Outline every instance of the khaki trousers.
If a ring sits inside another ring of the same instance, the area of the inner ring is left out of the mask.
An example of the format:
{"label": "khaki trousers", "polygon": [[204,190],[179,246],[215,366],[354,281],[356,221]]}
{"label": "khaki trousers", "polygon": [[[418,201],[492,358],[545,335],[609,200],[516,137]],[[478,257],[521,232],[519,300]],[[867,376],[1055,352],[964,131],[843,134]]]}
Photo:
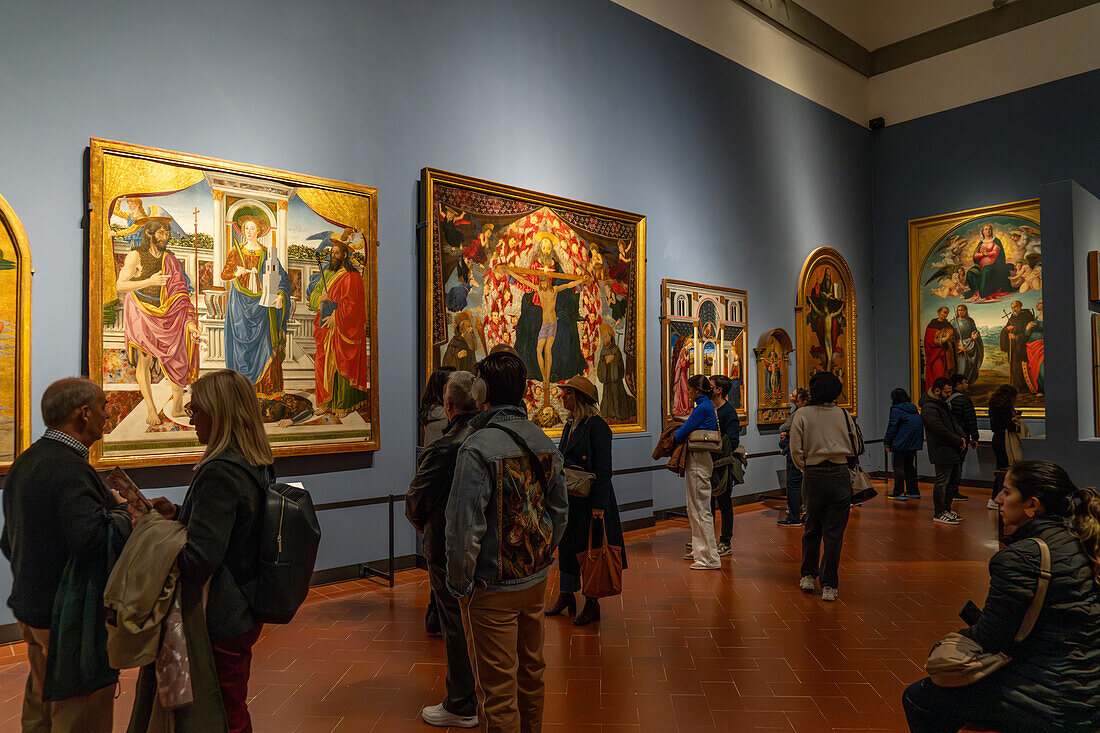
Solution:
{"label": "khaki trousers", "polygon": [[693,562],[711,569],[721,567],[721,562],[718,554],[711,503],[711,478],[713,467],[713,460],[710,452],[689,450],[686,471],[686,506],[691,532]]}
{"label": "khaki trousers", "polygon": [[43,701],[42,697],[46,675],[46,660],[50,633],[49,629],[38,629],[19,622],[28,653],[30,668],[26,684],[21,720],[23,733],[112,733],[113,711],[115,686],[109,686],[96,691],[90,695],[49,702]]}
{"label": "khaki trousers", "polygon": [[488,733],[536,733],[542,730],[545,687],[543,680],[545,665],[543,654],[544,612],[546,579],[520,591],[496,591],[477,587],[469,597],[460,599],[463,624],[476,685],[480,729]]}

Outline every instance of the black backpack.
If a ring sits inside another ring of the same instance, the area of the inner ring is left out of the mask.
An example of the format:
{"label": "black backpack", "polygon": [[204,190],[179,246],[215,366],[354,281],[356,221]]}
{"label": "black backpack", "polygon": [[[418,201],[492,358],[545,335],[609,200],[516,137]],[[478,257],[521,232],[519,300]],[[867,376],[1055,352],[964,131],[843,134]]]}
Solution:
{"label": "black backpack", "polygon": [[317,554],[321,533],[311,497],[307,490],[275,481],[273,472],[268,472],[265,483],[252,465],[230,453],[220,458],[242,466],[261,488],[262,510],[259,571],[257,576],[242,587],[257,621],[264,623],[285,624],[290,622],[308,594]]}

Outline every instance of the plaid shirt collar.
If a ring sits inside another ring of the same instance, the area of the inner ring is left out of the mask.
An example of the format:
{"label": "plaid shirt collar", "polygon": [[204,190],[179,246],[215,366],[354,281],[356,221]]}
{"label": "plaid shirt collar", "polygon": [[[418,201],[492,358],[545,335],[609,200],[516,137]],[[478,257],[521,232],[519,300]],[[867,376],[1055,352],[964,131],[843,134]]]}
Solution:
{"label": "plaid shirt collar", "polygon": [[51,428],[44,431],[43,438],[50,439],[62,443],[70,447],[76,451],[86,460],[89,458],[90,452],[88,448],[78,441],[65,433],[61,431]]}

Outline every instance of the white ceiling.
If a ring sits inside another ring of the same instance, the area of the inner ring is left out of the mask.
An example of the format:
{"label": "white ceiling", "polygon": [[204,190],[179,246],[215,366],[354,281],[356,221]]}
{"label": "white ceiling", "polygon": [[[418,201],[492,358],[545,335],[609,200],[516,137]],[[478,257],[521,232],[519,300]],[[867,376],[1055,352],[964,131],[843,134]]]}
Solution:
{"label": "white ceiling", "polygon": [[793,0],[870,51],[993,8],[991,0]]}

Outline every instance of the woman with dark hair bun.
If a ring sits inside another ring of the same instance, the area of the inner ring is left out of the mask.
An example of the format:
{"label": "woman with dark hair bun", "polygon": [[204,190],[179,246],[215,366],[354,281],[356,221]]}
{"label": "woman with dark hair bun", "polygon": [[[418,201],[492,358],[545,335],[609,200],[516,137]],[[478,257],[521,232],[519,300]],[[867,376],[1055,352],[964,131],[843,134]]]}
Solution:
{"label": "woman with dark hair bun", "polygon": [[[721,565],[714,533],[710,481],[713,469],[713,457],[708,450],[692,450],[689,444],[686,472],[686,505],[691,531],[692,549],[685,559],[692,559],[691,569],[701,570],[720,569]],[[716,409],[710,399],[713,388],[706,376],[695,374],[687,380],[689,398],[694,405],[692,412],[674,434],[675,444],[685,443],[694,431],[719,431]]]}
{"label": "woman with dark hair bun", "polygon": [[448,422],[443,406],[443,394],[445,385],[451,373],[455,372],[455,367],[445,366],[434,370],[428,379],[420,399],[418,411],[418,423],[423,430],[423,438],[422,445],[426,446],[440,437]]}
{"label": "woman with dark hair bun", "polygon": [[[1008,470],[996,502],[1004,525],[1006,546],[990,559],[990,588],[984,608],[976,614],[976,623],[959,632],[978,643],[984,653],[1006,653],[1012,660],[988,677],[966,687],[940,688],[928,677],[908,687],[902,698],[911,731],[956,731],[969,722],[1009,733],[1017,731],[1100,731],[1100,496],[1094,488],[1077,488],[1063,468],[1046,460],[1019,461]],[[1014,640],[1038,588],[1041,562],[1041,548],[1036,538],[1049,547],[1051,574],[1041,610],[1031,632],[1021,641]]]}
{"label": "woman with dark hair bun", "polygon": [[799,589],[810,594],[815,590],[815,582],[820,578],[823,601],[837,601],[839,581],[838,572],[843,536],[850,514],[852,490],[848,459],[856,455],[854,423],[846,411],[835,404],[843,389],[838,377],[830,372],[816,372],[809,381],[810,404],[796,412],[792,421],[790,437],[790,453],[792,461],[803,473],[803,498],[806,517],[802,545],[802,562]]}

